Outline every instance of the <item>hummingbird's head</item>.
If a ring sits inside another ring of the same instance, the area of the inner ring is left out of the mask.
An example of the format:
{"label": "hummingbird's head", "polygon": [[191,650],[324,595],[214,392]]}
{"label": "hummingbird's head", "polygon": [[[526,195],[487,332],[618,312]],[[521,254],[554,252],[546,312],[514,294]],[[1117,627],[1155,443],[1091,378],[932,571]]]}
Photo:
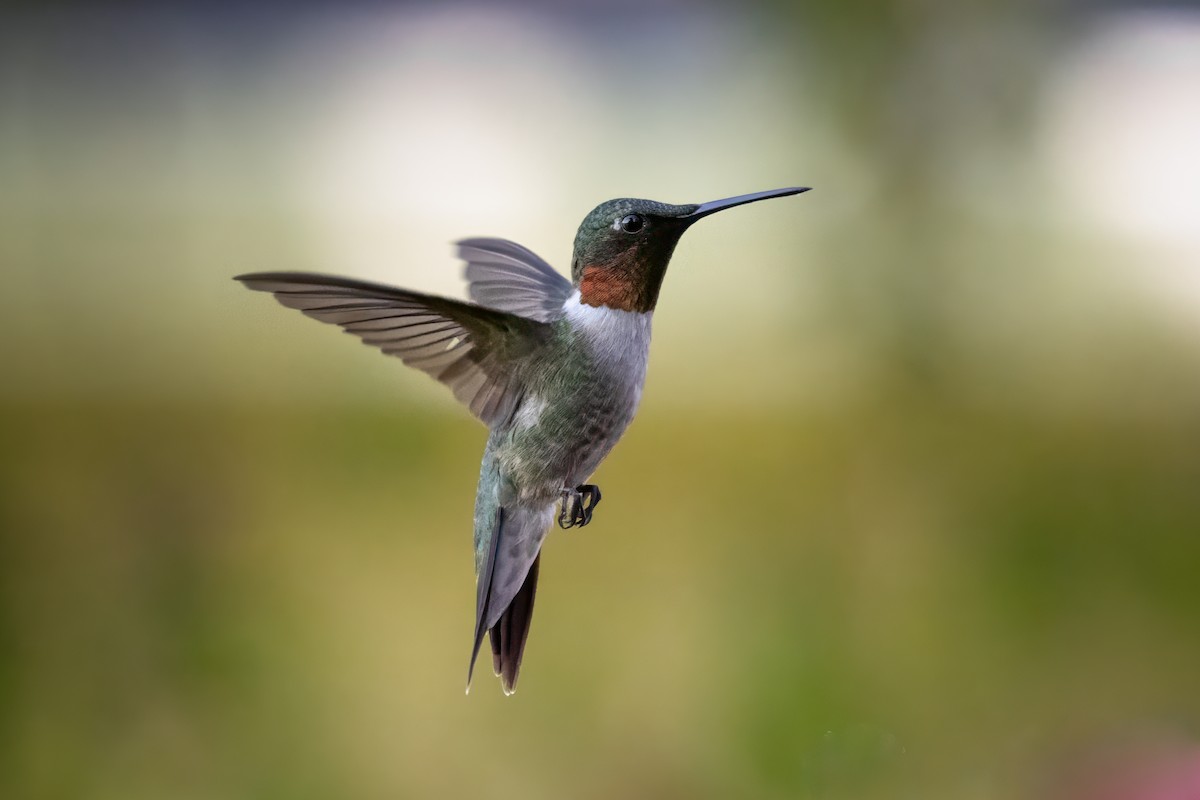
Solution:
{"label": "hummingbird's head", "polygon": [[596,207],[582,222],[575,240],[572,270],[573,281],[580,290],[580,303],[593,306],[605,306],[620,310],[647,312],[654,309],[669,260],[680,237],[694,222],[717,211],[758,200],[807,192],[807,187],[794,187],[739,196],[702,204],[671,205],[648,200],[626,198],[607,201]]}

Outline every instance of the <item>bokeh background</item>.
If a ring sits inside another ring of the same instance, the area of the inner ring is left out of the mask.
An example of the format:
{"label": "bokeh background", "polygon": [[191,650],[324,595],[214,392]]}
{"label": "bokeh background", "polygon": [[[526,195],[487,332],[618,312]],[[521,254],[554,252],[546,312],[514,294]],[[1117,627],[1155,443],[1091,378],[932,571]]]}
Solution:
{"label": "bokeh background", "polygon": [[[725,798],[1131,798],[1196,780],[1200,726],[1200,6],[1183,2],[547,2],[518,3],[31,4],[6,10],[0,36],[0,790],[4,798]],[[815,191],[714,216],[686,234],[665,285],[642,414],[596,477],[607,498],[590,528],[550,535],[520,691],[506,699],[484,669],[469,697],[462,693],[472,623],[471,506],[484,430],[434,382],[231,281],[241,271],[291,268],[335,272],[463,296],[449,242],[473,234],[520,240],[565,270],[576,224],[600,200],[627,195],[685,203],[800,183]]]}

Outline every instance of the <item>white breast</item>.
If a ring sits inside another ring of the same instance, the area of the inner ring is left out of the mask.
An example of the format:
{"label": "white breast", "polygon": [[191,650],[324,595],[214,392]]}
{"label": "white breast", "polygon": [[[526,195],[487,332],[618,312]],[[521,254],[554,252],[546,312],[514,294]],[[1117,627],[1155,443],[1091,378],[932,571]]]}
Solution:
{"label": "white breast", "polygon": [[606,306],[596,307],[580,303],[580,293],[577,289],[563,304],[563,314],[575,330],[582,334],[599,364],[623,383],[627,381],[634,394],[634,407],[640,398],[642,385],[645,379],[651,333],[652,312],[641,312],[618,310]]}

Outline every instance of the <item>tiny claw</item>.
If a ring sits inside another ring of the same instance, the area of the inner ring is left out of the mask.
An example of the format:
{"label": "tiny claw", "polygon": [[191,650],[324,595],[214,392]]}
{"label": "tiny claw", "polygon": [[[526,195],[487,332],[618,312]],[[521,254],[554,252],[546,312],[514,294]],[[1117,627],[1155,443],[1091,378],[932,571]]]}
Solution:
{"label": "tiny claw", "polygon": [[598,505],[601,499],[601,492],[597,486],[584,484],[576,488],[581,494],[581,501],[582,521],[579,523],[581,526],[590,523],[594,508]]}
{"label": "tiny claw", "polygon": [[578,492],[565,487],[561,490],[562,496],[560,512],[557,521],[559,526],[564,529],[575,527],[581,517],[582,498]]}
{"label": "tiny claw", "polygon": [[587,484],[571,489],[565,487],[561,490],[562,494],[561,510],[557,520],[560,527],[567,529],[574,527],[582,527],[590,523],[594,508],[600,502],[601,494],[598,486]]}

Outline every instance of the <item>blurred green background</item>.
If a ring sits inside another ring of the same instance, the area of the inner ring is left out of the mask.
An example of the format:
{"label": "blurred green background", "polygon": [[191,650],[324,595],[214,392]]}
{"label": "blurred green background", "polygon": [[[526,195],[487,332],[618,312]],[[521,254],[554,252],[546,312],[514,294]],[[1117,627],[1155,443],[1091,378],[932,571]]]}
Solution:
{"label": "blurred green background", "polygon": [[[29,6],[7,12],[0,40],[0,796],[7,798],[759,797],[894,798],[1092,797],[1111,771],[1150,754],[1200,755],[1200,50],[1200,8],[1191,3],[612,3]],[[506,699],[486,673],[462,696],[474,607],[469,528],[483,429],[435,383],[232,282],[238,272],[284,268],[335,272],[462,296],[449,241],[473,234],[520,240],[565,270],[576,224],[597,202],[622,195],[689,203],[797,183],[816,191],[715,216],[683,238],[664,288],[640,418],[596,477],[606,496],[593,527],[551,534],[519,693]]]}

